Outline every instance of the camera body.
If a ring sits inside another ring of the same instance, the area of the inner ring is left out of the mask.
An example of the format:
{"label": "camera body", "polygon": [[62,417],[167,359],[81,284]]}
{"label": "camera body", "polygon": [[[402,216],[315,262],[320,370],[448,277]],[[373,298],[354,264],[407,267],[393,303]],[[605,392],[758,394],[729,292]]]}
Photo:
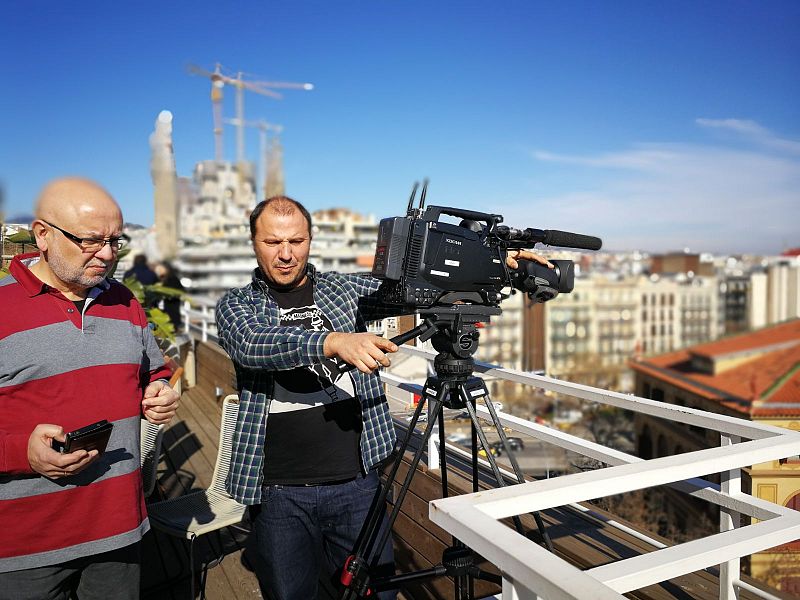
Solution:
{"label": "camera body", "polygon": [[[372,275],[384,281],[379,291],[382,301],[389,304],[423,308],[458,302],[467,302],[495,306],[501,299],[501,290],[509,284],[510,278],[505,262],[505,251],[487,235],[488,228],[470,228],[439,221],[441,213],[462,216],[470,211],[431,206],[420,216],[394,217],[383,219],[380,223]],[[494,223],[497,215],[469,214]]]}
{"label": "camera body", "polygon": [[[382,302],[416,311],[462,303],[496,307],[504,297],[503,290],[512,286],[527,293],[534,302],[545,302],[560,293],[572,292],[574,282],[574,265],[570,260],[554,261],[556,268],[552,269],[531,261],[520,260],[518,269],[510,271],[506,264],[507,250],[533,247],[536,242],[557,242],[574,247],[600,246],[601,242],[596,238],[563,232],[531,229],[519,230],[499,225],[504,218],[500,215],[440,206],[412,209],[410,200],[407,216],[384,218],[380,223],[372,274],[383,281],[378,293]],[[443,214],[462,219],[458,225],[440,220]]]}

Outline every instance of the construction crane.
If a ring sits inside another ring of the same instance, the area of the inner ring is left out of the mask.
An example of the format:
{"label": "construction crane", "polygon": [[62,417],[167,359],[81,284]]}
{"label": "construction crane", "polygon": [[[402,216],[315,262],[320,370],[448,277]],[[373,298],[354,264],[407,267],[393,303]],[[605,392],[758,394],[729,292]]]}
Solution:
{"label": "construction crane", "polygon": [[[261,119],[255,121],[249,120],[241,121],[236,117],[231,119],[224,119],[225,123],[239,127],[247,127],[259,129],[259,153],[260,159],[259,168],[260,174],[263,179],[262,186],[262,190],[266,190],[267,186],[268,168],[268,154],[280,147],[279,137],[284,128],[281,125],[273,124]],[[268,132],[273,130],[274,134],[268,146]]]}
{"label": "construction crane", "polygon": [[273,89],[299,89],[309,91],[315,87],[310,83],[302,83],[244,80],[245,73],[239,72],[234,76],[225,73],[221,64],[217,62],[214,71],[209,71],[196,65],[191,64],[187,67],[190,73],[210,78],[212,85],[211,95],[214,123],[215,149],[215,160],[223,161],[222,118],[222,91],[225,85],[230,85],[236,87],[237,150],[237,161],[242,162],[245,154],[244,143],[244,90],[246,90],[276,99],[281,99],[282,95]]}

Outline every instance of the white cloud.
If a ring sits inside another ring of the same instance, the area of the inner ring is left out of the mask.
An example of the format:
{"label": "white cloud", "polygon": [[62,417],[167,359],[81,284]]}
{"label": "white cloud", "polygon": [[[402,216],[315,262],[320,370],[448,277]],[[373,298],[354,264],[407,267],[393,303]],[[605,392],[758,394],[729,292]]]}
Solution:
{"label": "white cloud", "polygon": [[729,131],[748,138],[752,141],[771,148],[792,153],[800,154],[800,142],[777,137],[773,132],[754,121],[750,120],[732,119],[713,119],[699,118],[694,121],[702,127]]}
{"label": "white cloud", "polygon": [[730,119],[716,119],[698,118],[694,121],[699,125],[705,127],[714,128],[729,129],[740,133],[752,135],[769,135],[768,130],[752,120]]}
{"label": "white cloud", "polygon": [[[779,138],[753,121],[697,119],[697,124],[705,128],[719,128],[737,134],[737,144],[678,144],[656,143],[640,144],[625,150],[590,156],[559,155],[543,151],[535,151],[532,156],[541,163],[558,163],[580,167],[580,189],[536,200],[538,206],[547,206],[547,221],[564,229],[602,236],[607,249],[640,249],[656,251],[690,248],[697,251],[778,253],[786,247],[800,245],[800,142]],[[521,221],[530,213],[530,206],[519,206],[507,212],[507,222]]]}

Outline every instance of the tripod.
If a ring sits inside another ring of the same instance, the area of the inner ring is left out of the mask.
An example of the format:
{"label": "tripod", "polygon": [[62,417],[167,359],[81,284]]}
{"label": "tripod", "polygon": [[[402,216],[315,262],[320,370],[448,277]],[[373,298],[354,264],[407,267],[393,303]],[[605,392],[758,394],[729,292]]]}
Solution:
{"label": "tripod", "polygon": [[[387,542],[401,506],[434,428],[438,422],[441,463],[442,497],[448,497],[448,485],[443,408],[466,409],[471,420],[472,448],[472,492],[478,491],[478,464],[477,441],[481,443],[498,487],[504,486],[505,482],[479,422],[475,407],[477,399],[483,399],[490,414],[492,423],[519,483],[524,482],[524,475],[509,445],[483,379],[473,376],[474,361],[472,357],[478,347],[479,334],[477,324],[501,313],[500,307],[479,306],[459,304],[419,311],[425,322],[411,330],[391,340],[399,344],[416,337],[423,341],[430,339],[438,354],[434,360],[435,376],[428,377],[423,388],[423,393],[389,471],[356,542],[354,549],[343,568],[341,582],[345,588],[341,600],[353,600],[365,597],[373,592],[396,588],[401,584],[443,576],[454,577],[455,600],[470,600],[474,598],[474,580],[479,579],[501,584],[501,577],[484,571],[475,565],[475,553],[456,538],[443,553],[441,564],[429,569],[372,580],[370,574],[375,568],[382,549]],[[395,479],[423,408],[427,402],[430,416],[424,431],[422,442],[413,454],[410,466],[396,499],[386,528],[380,528],[388,494]],[[541,539],[549,550],[554,550],[539,513],[535,511],[534,516]],[[513,521],[518,533],[525,535],[521,521],[515,516]]]}

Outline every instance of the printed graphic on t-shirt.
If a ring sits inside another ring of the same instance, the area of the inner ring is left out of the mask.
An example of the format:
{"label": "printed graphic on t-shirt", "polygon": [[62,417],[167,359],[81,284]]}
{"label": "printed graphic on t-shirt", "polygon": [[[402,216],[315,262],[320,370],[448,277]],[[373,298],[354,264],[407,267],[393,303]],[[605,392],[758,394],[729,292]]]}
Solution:
{"label": "printed graphic on t-shirt", "polygon": [[[354,397],[355,395],[352,379],[349,373],[338,373],[334,359],[324,359],[322,362],[306,367],[281,372],[276,376],[274,398],[269,413],[286,412],[310,408]],[[291,308],[279,308],[281,326],[296,326],[315,331],[332,330],[332,325],[316,305]],[[316,379],[308,375],[314,374]]]}

